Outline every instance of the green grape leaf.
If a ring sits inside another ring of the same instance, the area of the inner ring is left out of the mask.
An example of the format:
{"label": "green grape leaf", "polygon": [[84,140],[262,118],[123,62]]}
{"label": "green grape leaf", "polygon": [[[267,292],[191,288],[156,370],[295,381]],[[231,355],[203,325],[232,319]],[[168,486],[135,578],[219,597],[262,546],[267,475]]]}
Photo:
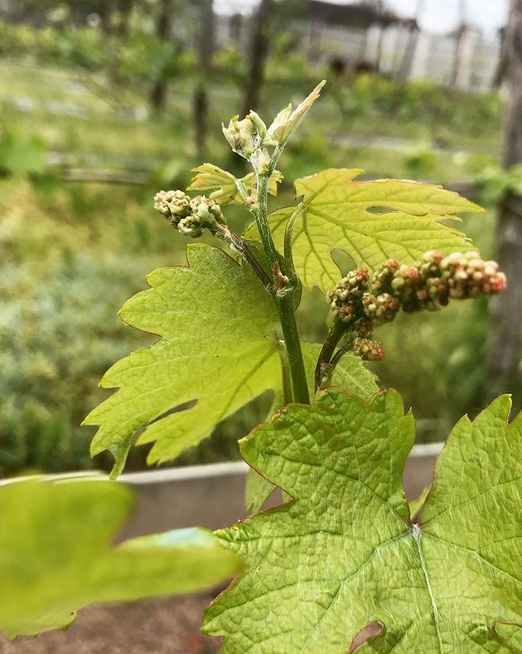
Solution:
{"label": "green grape leaf", "polygon": [[[236,186],[236,178],[230,173],[210,163],[206,163],[192,170],[196,174],[187,190],[192,191],[205,191],[215,189],[209,197],[220,205],[235,204],[243,204],[243,200]],[[278,191],[278,185],[283,180],[283,176],[281,172],[275,170],[270,177],[268,190],[271,195],[276,196]],[[247,194],[251,192],[254,173],[249,173],[240,180],[245,187]]]}
{"label": "green grape leaf", "polygon": [[25,481],[14,481],[0,485],[0,575],[1,581],[0,630],[11,638],[21,635],[34,635],[48,630],[66,627],[73,621],[77,610],[93,603],[137,600],[148,596],[172,595],[209,588],[229,577],[238,567],[238,558],[224,549],[212,534],[202,529],[186,529],[128,540],[117,546],[112,545],[114,540],[129,515],[134,503],[133,496],[128,487],[98,479],[71,480],[56,482],[33,479]]}
{"label": "green grape leaf", "polygon": [[216,533],[226,545],[244,559],[247,569],[211,607],[205,618],[205,633],[227,636],[221,654],[318,654],[348,654],[358,644],[357,652],[445,654],[471,654],[520,652],[519,626],[522,622],[522,526],[520,503],[522,495],[522,414],[509,425],[510,398],[502,395],[472,422],[466,416],[456,425],[437,464],[435,482],[417,524],[412,524],[402,485],[403,466],[415,440],[413,415],[404,413],[401,397],[394,390],[377,395],[368,403],[335,389],[323,394],[314,406],[291,405],[241,443],[246,462],[293,497],[293,501]]}
{"label": "green grape leaf", "polygon": [[[151,463],[171,460],[209,435],[216,424],[265,391],[270,389],[278,392],[281,386],[280,358],[274,332],[277,314],[270,296],[248,267],[239,265],[221,250],[205,244],[195,244],[188,247],[188,267],[161,268],[146,278],[152,288],[131,298],[122,309],[121,315],[126,324],[163,337],[150,348],[139,350],[115,364],[102,378],[101,387],[120,389],[92,411],[83,423],[101,425],[90,447],[93,456],[108,449],[116,459],[113,476],[121,473],[134,435],[142,428],[136,443],[155,443],[148,456]],[[375,386],[374,378],[354,356],[340,367],[340,374],[344,371],[343,385],[358,393]]]}
{"label": "green grape leaf", "polygon": [[174,458],[185,449],[196,444],[210,434],[217,423],[272,386],[280,378],[279,358],[273,333],[277,314],[270,296],[247,266],[240,266],[223,251],[205,244],[195,244],[188,247],[188,267],[161,268],[149,275],[147,281],[152,288],[136,295],[124,305],[121,315],[126,324],[163,337],[150,348],[139,350],[115,364],[102,378],[101,385],[106,388],[120,388],[117,392],[91,412],[84,422],[101,426],[92,442],[91,451],[94,456],[106,449],[114,453],[120,470],[132,436],[143,427],[137,444],[155,442],[149,454],[149,462],[160,462]]}
{"label": "green grape leaf", "polygon": [[[405,263],[414,262],[427,250],[436,249],[446,252],[471,250],[472,245],[462,232],[440,221],[454,220],[457,212],[478,212],[483,211],[478,205],[438,186],[403,180],[354,181],[362,170],[329,169],[295,182],[296,196],[303,199],[298,208],[288,207],[274,211],[269,218],[276,246],[282,251],[286,226],[294,211],[299,212],[293,233],[293,254],[297,272],[306,288],[310,289],[315,285],[326,291],[338,281],[340,273],[331,256],[334,249],[344,250],[351,256],[357,266],[373,269],[389,258],[395,258]],[[252,223],[247,230],[245,238],[259,238],[256,225]]]}
{"label": "green grape leaf", "polygon": [[[335,368],[331,384],[332,388],[340,388],[348,391],[365,400],[369,400],[379,389],[376,376],[366,368],[361,358],[351,353],[346,353]],[[247,474],[245,497],[245,503],[247,511],[259,511],[276,487],[254,469],[250,468]],[[304,342],[302,348],[310,395],[313,396],[315,392],[314,383],[314,372],[321,346],[312,343]],[[277,397],[271,414],[282,408],[284,403],[281,397]]]}

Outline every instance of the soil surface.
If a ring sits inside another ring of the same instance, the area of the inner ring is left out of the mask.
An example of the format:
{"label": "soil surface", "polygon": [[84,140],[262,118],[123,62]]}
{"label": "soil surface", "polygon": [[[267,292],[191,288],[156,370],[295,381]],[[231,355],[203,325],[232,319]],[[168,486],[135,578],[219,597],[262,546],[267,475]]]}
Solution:
{"label": "soil surface", "polygon": [[11,642],[0,635],[0,654],[216,654],[220,644],[219,639],[209,639],[200,634],[203,613],[217,593],[131,603],[117,606],[88,608],[80,612],[76,620],[67,631],[52,631],[34,638],[19,638]]}

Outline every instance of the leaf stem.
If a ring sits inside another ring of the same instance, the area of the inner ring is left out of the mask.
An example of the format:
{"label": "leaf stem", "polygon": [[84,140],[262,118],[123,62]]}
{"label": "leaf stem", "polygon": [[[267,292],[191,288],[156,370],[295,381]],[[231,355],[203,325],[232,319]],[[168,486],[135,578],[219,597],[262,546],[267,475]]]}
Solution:
{"label": "leaf stem", "polygon": [[[315,370],[315,388],[316,392],[324,386],[325,377],[329,378],[334,370],[329,370],[330,363],[334,354],[335,350],[345,331],[346,330],[330,330],[320,352]],[[335,363],[339,362],[337,359]]]}
{"label": "leaf stem", "polygon": [[268,184],[275,162],[270,162],[273,164],[260,174],[256,169],[257,193],[257,209],[255,215],[261,239],[267,259],[273,274],[272,295],[277,308],[287,352],[292,382],[293,398],[296,402],[310,404],[306,374],[295,313],[294,302],[295,285],[286,277],[281,269],[279,258],[272,236],[268,222]]}
{"label": "leaf stem", "polygon": [[238,191],[244,203],[250,211],[251,207],[251,200],[249,197],[244,184],[242,180],[237,178],[235,180],[235,184]]}
{"label": "leaf stem", "polygon": [[224,228],[223,233],[225,240],[231,242],[235,249],[243,256],[245,260],[250,266],[256,275],[266,288],[270,291],[272,284],[272,280],[263,268],[245,241],[239,236],[227,228]]}

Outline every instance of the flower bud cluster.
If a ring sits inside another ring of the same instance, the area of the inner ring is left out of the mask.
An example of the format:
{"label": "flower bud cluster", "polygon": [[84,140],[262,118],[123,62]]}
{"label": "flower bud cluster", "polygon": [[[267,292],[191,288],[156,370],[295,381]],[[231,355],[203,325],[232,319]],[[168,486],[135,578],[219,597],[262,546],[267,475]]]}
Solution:
{"label": "flower bud cluster", "polygon": [[267,128],[265,124],[256,112],[250,111],[248,115],[240,121],[238,116],[233,117],[227,127],[222,127],[224,135],[229,144],[234,152],[247,159],[254,153],[261,148],[267,133]]}
{"label": "flower bud cluster", "polygon": [[380,361],[385,355],[385,348],[379,343],[370,339],[360,338],[356,338],[354,342],[352,350],[355,355],[360,356],[363,360],[370,361]]}
{"label": "flower bud cluster", "polygon": [[352,271],[337,284],[327,295],[330,306],[329,324],[332,329],[349,333],[354,337],[353,351],[368,360],[379,360],[385,354],[382,346],[371,340],[374,327],[392,321],[401,309],[408,313],[424,310],[437,310],[447,305],[450,299],[460,299],[475,298],[502,292],[506,285],[506,276],[498,270],[498,264],[493,261],[484,261],[477,252],[455,253],[447,256],[437,251],[429,251],[423,255],[421,260],[411,265],[402,264],[396,260],[386,261],[371,277],[367,268]]}
{"label": "flower bud cluster", "polygon": [[180,233],[196,238],[201,236],[204,229],[208,229],[212,234],[216,234],[226,226],[226,221],[219,205],[211,199],[204,196],[197,196],[192,198],[180,190],[175,191],[161,191],[155,195],[154,208],[167,218],[173,227],[177,228]]}
{"label": "flower bud cluster", "polygon": [[361,269],[350,271],[347,276],[340,280],[334,289],[328,292],[327,296],[330,303],[331,311],[336,320],[346,323],[351,323],[356,319],[361,317],[360,312],[360,306],[364,296],[370,288],[370,275],[368,269],[362,267]]}
{"label": "flower bud cluster", "polygon": [[477,252],[455,253],[446,256],[436,251],[431,251],[424,254],[420,262],[411,266],[400,265],[391,283],[393,293],[405,312],[411,313],[423,310],[437,310],[447,305],[451,299],[460,299],[476,298],[502,292],[506,285],[506,276],[498,270],[498,264],[493,261],[484,261]]}
{"label": "flower bud cluster", "polygon": [[400,303],[389,293],[383,293],[376,295],[367,292],[362,299],[363,312],[366,317],[370,319],[375,326],[380,325],[393,320],[400,309]]}

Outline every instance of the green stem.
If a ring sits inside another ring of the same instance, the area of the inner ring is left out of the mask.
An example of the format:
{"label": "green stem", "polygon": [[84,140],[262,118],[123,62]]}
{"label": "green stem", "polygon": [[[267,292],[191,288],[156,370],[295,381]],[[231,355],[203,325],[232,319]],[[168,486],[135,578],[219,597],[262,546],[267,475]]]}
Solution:
{"label": "green stem", "polygon": [[288,285],[288,280],[281,271],[278,254],[274,244],[268,221],[268,184],[271,171],[267,171],[268,174],[256,174],[257,180],[258,208],[256,214],[256,218],[260,235],[268,262],[272,270],[274,282],[271,290],[278,312],[288,357],[291,375],[294,401],[306,404],[310,403],[306,374],[297,325],[294,304],[294,295],[295,289],[293,285]]}
{"label": "green stem", "polygon": [[291,403],[293,398],[292,393],[292,384],[291,375],[287,352],[285,345],[277,337],[277,343],[279,347],[282,375],[282,385],[284,406]]}
{"label": "green stem", "polygon": [[301,203],[295,210],[289,219],[285,230],[284,241],[284,256],[290,268],[290,274],[292,281],[297,280],[298,278],[295,268],[293,256],[293,231],[298,219],[302,216],[304,209]]}
{"label": "green stem", "polygon": [[272,268],[279,265],[279,260],[277,251],[274,244],[268,220],[268,195],[269,175],[256,175],[257,179],[257,186],[258,206],[255,214],[260,236],[268,263]]}
{"label": "green stem", "polygon": [[299,403],[310,404],[309,394],[305,368],[304,363],[297,325],[293,301],[293,292],[276,301],[287,352],[291,375],[294,400]]}

